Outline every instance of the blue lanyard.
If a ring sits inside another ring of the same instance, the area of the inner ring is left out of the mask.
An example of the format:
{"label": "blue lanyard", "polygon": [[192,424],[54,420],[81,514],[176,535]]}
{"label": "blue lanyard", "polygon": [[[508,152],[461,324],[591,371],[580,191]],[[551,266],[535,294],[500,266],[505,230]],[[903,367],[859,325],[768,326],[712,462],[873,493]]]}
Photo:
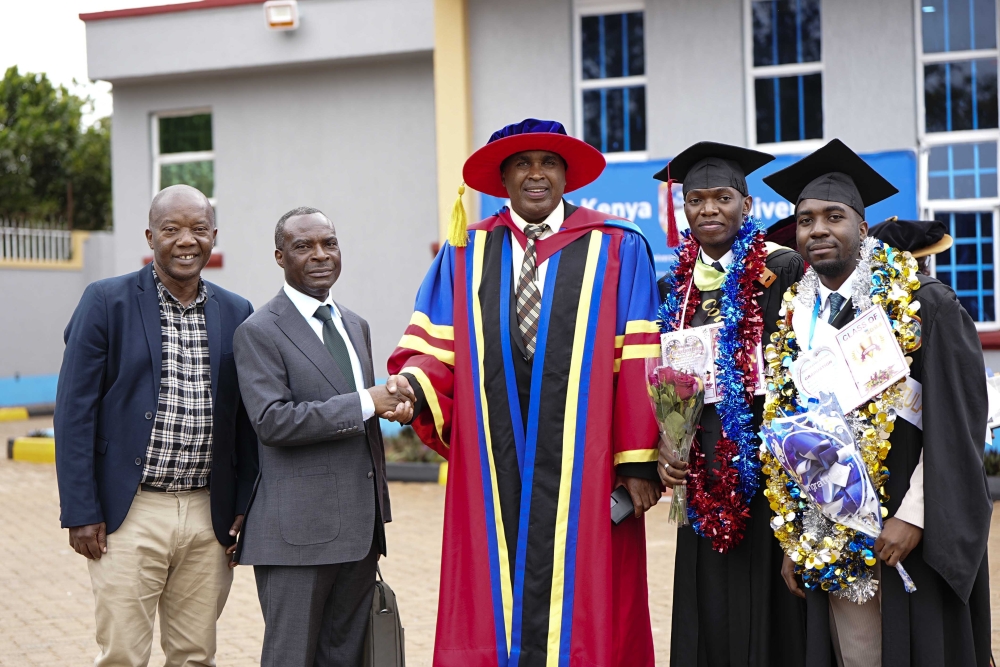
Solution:
{"label": "blue lanyard", "polygon": [[821,311],[821,301],[818,293],[815,300],[810,329],[810,333],[808,341],[808,349],[811,350],[817,321]]}

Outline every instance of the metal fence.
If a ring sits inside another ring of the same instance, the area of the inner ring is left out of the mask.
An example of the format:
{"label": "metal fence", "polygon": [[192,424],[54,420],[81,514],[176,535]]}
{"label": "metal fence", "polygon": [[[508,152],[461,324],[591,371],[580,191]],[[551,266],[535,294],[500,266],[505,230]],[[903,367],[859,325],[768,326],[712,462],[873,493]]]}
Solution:
{"label": "metal fence", "polygon": [[0,218],[0,260],[35,262],[68,261],[72,258],[72,233],[63,222],[55,221],[30,221]]}

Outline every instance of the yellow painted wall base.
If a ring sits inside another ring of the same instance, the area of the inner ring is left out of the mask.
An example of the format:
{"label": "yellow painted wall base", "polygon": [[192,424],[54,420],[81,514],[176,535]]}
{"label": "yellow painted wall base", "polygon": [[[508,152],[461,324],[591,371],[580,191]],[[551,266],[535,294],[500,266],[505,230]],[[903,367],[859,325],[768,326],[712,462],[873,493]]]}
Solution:
{"label": "yellow painted wall base", "polygon": [[447,486],[448,462],[444,462],[440,464],[439,469],[438,484],[442,486]]}
{"label": "yellow painted wall base", "polygon": [[29,415],[27,409],[23,407],[0,407],[0,422],[9,421],[19,421],[28,419]]}
{"label": "yellow painted wall base", "polygon": [[9,457],[15,460],[42,463],[55,463],[55,438],[39,437],[19,437],[14,440],[9,452]]}

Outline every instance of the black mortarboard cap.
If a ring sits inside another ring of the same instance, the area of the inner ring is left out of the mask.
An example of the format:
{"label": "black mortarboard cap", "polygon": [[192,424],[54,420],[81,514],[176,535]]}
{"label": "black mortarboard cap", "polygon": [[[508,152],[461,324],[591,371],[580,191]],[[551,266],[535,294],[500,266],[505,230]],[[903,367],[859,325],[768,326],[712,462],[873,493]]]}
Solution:
{"label": "black mortarboard cap", "polygon": [[845,144],[838,139],[833,139],[828,144],[789,166],[764,178],[764,182],[776,192],[797,206],[804,198],[838,202],[848,205],[864,218],[865,208],[896,194],[898,190]]}
{"label": "black mortarboard cap", "polygon": [[732,187],[745,196],[749,195],[745,176],[775,159],[773,155],[741,147],[713,142],[702,141],[690,146],[671,160],[666,167],[654,175],[655,179],[663,181],[672,180],[683,184],[683,190],[685,194],[693,189],[704,189],[722,187]]}
{"label": "black mortarboard cap", "polygon": [[951,247],[953,240],[945,223],[936,220],[926,221],[904,221],[893,217],[871,227],[868,234],[899,250],[908,251],[915,257],[920,257],[939,253]]}
{"label": "black mortarboard cap", "polygon": [[679,243],[679,235],[676,228],[671,187],[674,182],[682,182],[684,195],[693,189],[703,189],[723,187],[732,187],[745,196],[749,195],[745,176],[775,159],[770,154],[727,144],[703,141],[690,146],[671,160],[665,168],[654,174],[654,178],[668,183],[668,224],[667,237],[668,247],[676,247]]}

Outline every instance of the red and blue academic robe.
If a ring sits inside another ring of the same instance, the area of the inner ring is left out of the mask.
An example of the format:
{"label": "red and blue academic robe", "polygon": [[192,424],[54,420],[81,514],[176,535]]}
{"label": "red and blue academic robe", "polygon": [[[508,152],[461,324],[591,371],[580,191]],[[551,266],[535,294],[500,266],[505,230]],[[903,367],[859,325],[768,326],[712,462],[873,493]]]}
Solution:
{"label": "red and blue academic robe", "polygon": [[407,374],[417,385],[419,411],[412,425],[422,441],[449,460],[434,666],[441,667],[532,667],[582,665],[593,667],[651,667],[654,662],[647,593],[644,522],[630,517],[618,526],[611,525],[610,506],[617,464],[656,461],[657,427],[646,395],[645,358],[659,356],[656,282],[648,244],[633,224],[581,207],[569,214],[559,232],[535,243],[539,262],[547,260],[535,356],[529,362],[521,352],[515,311],[512,243],[527,243],[506,209],[470,227],[467,247],[443,246],[419,289],[412,320],[389,362],[389,372]]}

